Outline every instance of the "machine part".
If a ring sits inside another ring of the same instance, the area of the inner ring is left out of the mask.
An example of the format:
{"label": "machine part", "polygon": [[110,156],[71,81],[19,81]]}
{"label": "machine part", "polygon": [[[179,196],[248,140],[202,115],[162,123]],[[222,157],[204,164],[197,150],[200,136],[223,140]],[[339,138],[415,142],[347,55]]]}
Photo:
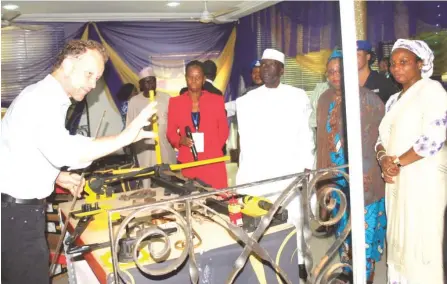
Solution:
{"label": "machine part", "polygon": [[132,255],[135,244],[135,239],[133,238],[124,238],[119,240],[118,260],[121,263],[126,263],[133,262],[133,258]]}
{"label": "machine part", "polygon": [[67,238],[65,241],[65,245],[69,246],[73,245],[76,240],[85,230],[89,224],[94,218],[92,215],[88,215],[90,216],[85,216],[80,219],[76,226],[72,235],[68,237]]}
{"label": "machine part", "polygon": [[94,250],[103,248],[110,247],[110,242],[105,242],[103,243],[99,243],[87,245],[77,246],[69,246],[66,251],[66,253],[71,255],[76,254],[82,254],[93,251]]}
{"label": "machine part", "polygon": [[[68,214],[65,221],[64,226],[63,226],[60,238],[56,247],[56,251],[55,252],[52,260],[50,266],[49,274],[52,276],[54,272],[55,265],[60,253],[61,247],[66,234],[67,229],[69,220],[70,218],[70,214]],[[80,183],[76,191],[76,194],[72,201],[69,212],[73,211],[74,208],[76,204],[77,200],[76,196],[80,193],[82,192],[81,184]],[[104,111],[95,134],[95,138],[97,138],[106,112]],[[82,172],[81,176],[81,180],[84,178],[86,170]]]}
{"label": "machine part", "polygon": [[152,176],[151,179],[157,185],[161,187],[165,188],[165,195],[176,194],[181,195],[179,196],[190,195],[193,191],[181,185],[179,185],[171,181],[164,178]]}

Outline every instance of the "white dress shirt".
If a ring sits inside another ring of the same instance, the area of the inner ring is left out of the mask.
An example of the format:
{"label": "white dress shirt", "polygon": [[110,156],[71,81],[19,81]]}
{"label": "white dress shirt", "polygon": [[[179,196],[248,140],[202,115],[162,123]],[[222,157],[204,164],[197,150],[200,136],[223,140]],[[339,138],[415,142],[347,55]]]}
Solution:
{"label": "white dress shirt", "polygon": [[0,172],[1,192],[22,199],[45,198],[53,192],[55,182],[61,167],[66,166],[73,168],[81,168],[90,165],[80,162],[81,152],[93,139],[79,135],[70,135],[65,127],[66,113],[71,103],[69,97],[60,84],[52,75],[47,75],[43,80],[25,88],[12,103],[2,121],[2,130],[0,142]]}

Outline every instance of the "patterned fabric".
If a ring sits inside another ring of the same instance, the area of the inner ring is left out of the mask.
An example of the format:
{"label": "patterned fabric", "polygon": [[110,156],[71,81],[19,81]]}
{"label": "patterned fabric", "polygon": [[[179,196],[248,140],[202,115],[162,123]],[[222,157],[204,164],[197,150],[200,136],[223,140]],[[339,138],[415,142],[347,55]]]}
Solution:
{"label": "patterned fabric", "polygon": [[[378,201],[371,204],[365,207],[365,224],[366,266],[366,276],[368,281],[373,281],[374,279],[375,263],[381,260],[384,249],[387,221],[385,211],[385,199],[383,198]],[[343,263],[347,263],[352,265],[352,240],[350,234],[343,243],[339,250],[340,260]],[[348,215],[345,213],[337,226],[335,234],[338,239],[348,223]],[[333,198],[335,198],[337,202],[336,210],[334,210],[333,216],[335,216],[339,209],[340,200],[337,194],[333,194]],[[350,269],[345,269],[345,273],[349,273]]]}
{"label": "patterned fabric", "polygon": [[[427,124],[430,126],[425,129],[425,133],[418,138],[413,145],[413,149],[419,156],[424,157],[428,157],[434,155],[441,150],[445,142],[445,135],[443,135],[443,130],[447,129],[447,111],[443,116],[436,119]],[[398,100],[398,96],[392,96],[386,105],[386,113],[390,110]],[[379,135],[379,137],[376,146],[383,143],[382,142]]]}
{"label": "patterned fabric", "polygon": [[[376,159],[376,155],[374,148],[378,135],[378,126],[384,114],[385,110],[383,103],[379,97],[371,91],[360,87],[361,119],[364,185],[364,194],[365,206],[370,204],[385,196],[384,186],[384,182],[381,176],[381,171]],[[340,155],[345,156],[345,163],[347,163],[346,146],[344,142],[346,135],[346,127],[344,109],[344,104],[342,100],[342,95],[337,95],[332,88],[323,93],[318,101],[317,116],[317,168],[321,169],[329,167],[336,166],[334,163],[336,159],[340,159]],[[319,189],[327,183],[332,184],[332,179],[338,178],[335,176],[330,176],[319,185]]]}
{"label": "patterned fabric", "polygon": [[432,51],[425,42],[420,40],[416,40],[398,39],[393,46],[392,53],[395,49],[400,48],[406,49],[412,52],[417,56],[423,60],[423,66],[421,72],[421,76],[424,78],[428,78],[432,76],[433,72],[433,67],[434,55]]}
{"label": "patterned fabric", "polygon": [[371,281],[373,280],[374,275],[373,275],[376,262],[380,261],[384,250],[384,246],[385,242],[387,221],[386,217],[385,208],[385,197],[376,202],[369,205],[365,207],[365,235],[366,251],[367,279]]}
{"label": "patterned fabric", "polygon": [[[363,149],[365,212],[366,269],[368,280],[373,280],[374,276],[375,263],[381,259],[386,228],[384,193],[384,183],[380,176],[380,169],[375,159],[374,148],[374,141],[378,135],[378,126],[384,112],[384,106],[379,97],[370,91],[360,88],[361,103],[362,137]],[[334,90],[330,89],[321,96],[318,106],[317,123],[317,141],[319,141],[317,152],[317,167],[322,168],[330,166],[340,166],[348,163],[345,138],[344,106],[342,96],[335,94]],[[336,236],[340,237],[349,221],[349,184],[340,173],[331,177],[331,179],[324,182],[340,190],[346,195],[348,202],[348,209],[336,226]],[[339,249],[340,261],[352,265],[352,243],[350,234]],[[334,216],[338,213],[340,206],[340,198],[337,193],[333,193],[332,198],[336,200],[336,208],[331,212]],[[346,273],[350,273],[350,269],[344,269]]]}

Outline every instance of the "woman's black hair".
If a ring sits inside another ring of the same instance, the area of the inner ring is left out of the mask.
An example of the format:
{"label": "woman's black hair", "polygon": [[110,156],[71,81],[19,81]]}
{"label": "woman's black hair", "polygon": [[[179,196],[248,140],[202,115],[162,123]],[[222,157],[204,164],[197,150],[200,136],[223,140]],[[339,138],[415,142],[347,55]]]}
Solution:
{"label": "woman's black hair", "polygon": [[120,89],[117,94],[117,98],[121,101],[127,101],[132,93],[136,87],[131,83],[126,83],[128,84],[124,84]]}
{"label": "woman's black hair", "polygon": [[194,60],[190,62],[186,65],[185,70],[185,74],[186,74],[189,68],[195,66],[195,67],[199,67],[201,70],[203,74],[204,72],[204,68],[203,63],[197,60]]}

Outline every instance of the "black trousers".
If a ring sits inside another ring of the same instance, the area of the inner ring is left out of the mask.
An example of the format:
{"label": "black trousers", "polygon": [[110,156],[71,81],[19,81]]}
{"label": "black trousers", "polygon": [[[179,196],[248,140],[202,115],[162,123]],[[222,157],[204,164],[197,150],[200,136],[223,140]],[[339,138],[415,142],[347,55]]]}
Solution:
{"label": "black trousers", "polygon": [[49,284],[49,252],[45,234],[45,205],[26,205],[1,202],[1,284],[23,284],[27,283],[44,284]]}

